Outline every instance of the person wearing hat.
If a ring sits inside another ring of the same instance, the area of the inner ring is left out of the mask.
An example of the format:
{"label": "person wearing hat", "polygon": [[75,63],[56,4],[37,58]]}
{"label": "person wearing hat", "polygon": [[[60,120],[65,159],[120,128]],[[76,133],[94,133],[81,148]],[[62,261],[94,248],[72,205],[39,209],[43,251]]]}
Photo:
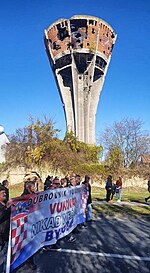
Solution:
{"label": "person wearing hat", "polygon": [[3,263],[0,267],[0,272],[4,273],[6,270],[7,250],[8,248],[9,233],[10,225],[10,217],[12,200],[10,198],[6,203],[6,196],[5,187],[2,185],[0,185],[0,251],[3,250]]}
{"label": "person wearing hat", "polygon": [[53,176],[48,175],[45,180],[44,185],[44,191],[50,189],[53,183]]}

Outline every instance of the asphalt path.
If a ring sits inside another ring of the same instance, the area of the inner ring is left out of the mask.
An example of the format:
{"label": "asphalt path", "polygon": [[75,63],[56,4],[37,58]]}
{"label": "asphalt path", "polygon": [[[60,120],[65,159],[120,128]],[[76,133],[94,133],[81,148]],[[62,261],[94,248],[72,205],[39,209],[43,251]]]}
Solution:
{"label": "asphalt path", "polygon": [[26,263],[14,272],[17,273],[93,273],[150,273],[150,224],[149,219],[128,217],[125,218],[120,216],[117,218],[106,216],[96,218],[93,222],[87,223],[88,229],[82,229],[80,233],[75,235],[77,239],[74,243],[69,243],[66,237],[59,241],[59,246],[62,248],[58,250],[43,251],[43,250],[38,251],[34,256],[35,263],[37,264],[37,270],[31,270]]}

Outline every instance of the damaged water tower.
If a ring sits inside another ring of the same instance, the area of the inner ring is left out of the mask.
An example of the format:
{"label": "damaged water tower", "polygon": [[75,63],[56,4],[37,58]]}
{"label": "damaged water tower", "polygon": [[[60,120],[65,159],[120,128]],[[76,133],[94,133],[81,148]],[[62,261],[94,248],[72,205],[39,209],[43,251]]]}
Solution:
{"label": "damaged water tower", "polygon": [[83,15],[70,17],[70,19],[61,19],[49,26],[47,30],[45,30],[45,37],[44,37],[47,54],[54,74],[61,98],[63,105],[66,119],[67,131],[73,131],[74,135],[77,136],[80,141],[90,144],[96,144],[95,131],[96,115],[99,99],[111,57],[114,44],[115,44],[116,36],[111,26],[106,22],[96,17]]}

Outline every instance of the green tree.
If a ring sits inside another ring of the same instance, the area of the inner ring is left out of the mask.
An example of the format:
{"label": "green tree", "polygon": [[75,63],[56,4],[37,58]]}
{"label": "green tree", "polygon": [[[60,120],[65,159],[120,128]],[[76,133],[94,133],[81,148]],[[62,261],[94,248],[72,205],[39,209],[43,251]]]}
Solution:
{"label": "green tree", "polygon": [[59,130],[55,128],[53,124],[51,119],[46,119],[43,121],[36,119],[36,120],[32,118],[29,125],[22,129],[17,129],[14,135],[10,136],[10,144],[7,149],[7,164],[19,165],[21,164],[31,168],[37,165],[41,166],[47,164],[55,170],[61,170],[64,174],[68,173],[76,173],[84,175],[88,173],[90,174],[102,171],[104,173],[105,169],[102,167],[100,165],[99,159],[102,153],[102,146],[90,145],[84,143],[79,141],[77,137],[74,136],[73,132],[68,132],[65,137],[64,141],[59,139],[58,136]]}
{"label": "green tree", "polygon": [[9,162],[16,164],[16,165],[20,163],[21,164],[30,165],[28,164],[34,163],[39,164],[48,151],[48,150],[51,145],[53,139],[56,138],[59,131],[58,129],[55,129],[51,119],[44,118],[44,121],[38,120],[40,119],[34,120],[32,117],[30,120],[31,124],[22,129],[17,129],[15,133],[11,136],[9,136],[10,142],[10,146],[9,144],[6,153],[6,160]]}
{"label": "green tree", "polygon": [[68,131],[65,136],[64,141],[70,148],[72,151],[78,152],[79,148],[79,143],[78,138],[74,135],[73,131],[68,132],[70,131]]}
{"label": "green tree", "polygon": [[123,164],[122,152],[121,151],[118,147],[111,147],[109,151],[106,158],[106,164],[108,165],[110,173],[117,175],[117,174],[121,172]]}

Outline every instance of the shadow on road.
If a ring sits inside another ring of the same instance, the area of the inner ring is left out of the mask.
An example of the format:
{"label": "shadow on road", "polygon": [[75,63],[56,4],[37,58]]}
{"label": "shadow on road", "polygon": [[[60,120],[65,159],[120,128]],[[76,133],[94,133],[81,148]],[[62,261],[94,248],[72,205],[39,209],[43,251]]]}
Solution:
{"label": "shadow on road", "polygon": [[[64,238],[58,242],[62,250],[56,251],[49,251],[45,252],[41,250],[35,256],[35,261],[38,266],[38,270],[35,272],[48,273],[129,273],[149,273],[150,269],[150,260],[146,259],[150,257],[149,234],[149,230],[150,226],[149,221],[140,218],[136,219],[107,217],[103,216],[104,217],[98,217],[94,222],[88,223],[88,228],[80,231],[80,233],[76,235],[77,239],[74,243],[68,243],[67,239]],[[33,273],[24,265],[23,267],[17,270],[17,273]],[[122,209],[126,209],[123,206]]]}

